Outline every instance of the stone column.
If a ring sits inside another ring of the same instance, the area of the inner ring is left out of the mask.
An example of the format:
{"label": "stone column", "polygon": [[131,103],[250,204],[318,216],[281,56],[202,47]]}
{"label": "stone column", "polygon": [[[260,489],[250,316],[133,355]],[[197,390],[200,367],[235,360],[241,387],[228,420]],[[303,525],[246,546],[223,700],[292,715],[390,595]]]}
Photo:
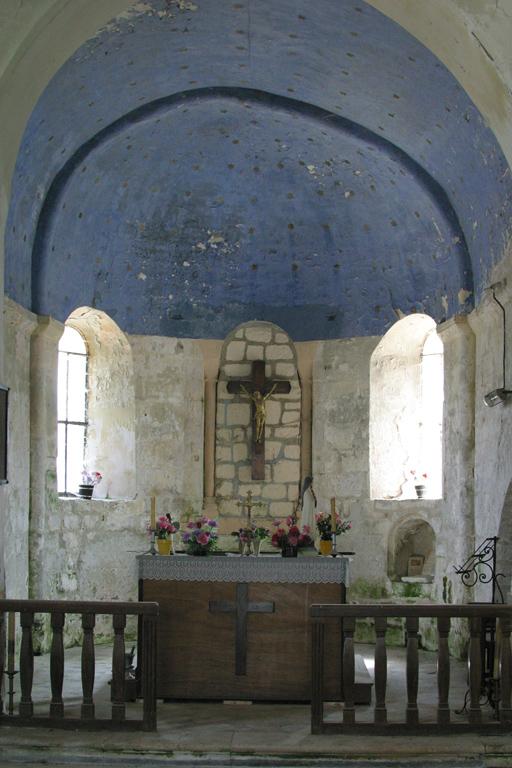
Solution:
{"label": "stone column", "polygon": [[2,533],[0,539],[3,543],[3,555],[5,567],[5,582],[6,594],[10,597],[28,598],[28,543],[29,521],[30,459],[30,420],[29,416],[30,402],[30,338],[37,324],[37,317],[6,297],[5,302],[5,346],[6,354],[5,377],[1,382],[9,387],[8,485],[0,486],[0,506],[2,510]]}
{"label": "stone column", "polygon": [[198,340],[199,345],[203,354],[204,364],[204,508],[205,514],[214,516],[217,512],[215,498],[215,437],[216,415],[216,397],[220,358],[222,347],[222,341],[212,340]]}
{"label": "stone column", "polygon": [[297,356],[297,363],[301,386],[301,399],[302,403],[301,412],[301,481],[302,483],[305,477],[312,474],[312,436],[313,414],[313,360],[318,346],[318,342],[302,342],[296,344]]}
{"label": "stone column", "polygon": [[[466,316],[456,316],[438,327],[437,331],[444,344],[444,401],[443,424],[443,511],[442,534],[437,543],[439,555],[444,555],[446,573],[451,575],[453,565],[461,565],[474,549],[475,543],[474,474],[475,428],[475,337]],[[458,602],[464,595],[458,576],[454,580],[454,601]]]}
{"label": "stone column", "polygon": [[32,337],[30,374],[31,398],[30,416],[31,424],[31,469],[30,473],[31,491],[31,515],[30,548],[32,597],[36,599],[44,596],[45,586],[43,577],[44,559],[44,540],[51,503],[57,499],[56,459],[57,451],[57,390],[58,368],[58,342],[64,330],[64,325],[46,316],[38,317],[38,325]]}

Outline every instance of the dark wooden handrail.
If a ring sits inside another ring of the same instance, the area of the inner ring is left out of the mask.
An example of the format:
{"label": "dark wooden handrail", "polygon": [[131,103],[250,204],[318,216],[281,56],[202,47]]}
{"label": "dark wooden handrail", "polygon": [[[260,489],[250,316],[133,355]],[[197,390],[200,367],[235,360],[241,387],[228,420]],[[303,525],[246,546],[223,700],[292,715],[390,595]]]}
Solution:
{"label": "dark wooden handrail", "polygon": [[[10,613],[19,613],[22,633],[19,661],[19,684],[21,691],[18,715],[6,713],[3,700],[0,695],[0,724],[41,725],[48,727],[70,727],[156,730],[156,625],[158,617],[158,604],[147,602],[122,602],[1,599],[0,604],[0,678],[4,677],[5,659],[5,616]],[[65,717],[65,705],[62,695],[64,676],[64,649],[63,634],[66,618],[70,614],[81,615],[83,634],[81,666],[83,695],[80,718]],[[97,615],[112,615],[114,638],[112,661],[111,701],[111,718],[96,718],[93,697],[95,668],[94,629]],[[51,699],[48,717],[34,717],[32,697],[33,671],[33,636],[34,616],[37,612],[49,614],[52,636],[50,656]],[[125,691],[125,629],[127,616],[139,616],[139,648],[141,652],[139,667],[141,671],[140,692],[143,699],[143,719],[126,720]]]}
{"label": "dark wooden handrail", "polygon": [[[388,732],[393,729],[439,731],[472,729],[485,727],[489,729],[512,730],[511,679],[512,673],[512,655],[510,642],[512,622],[512,605],[489,604],[437,605],[430,604],[402,605],[381,603],[368,605],[341,604],[311,605],[310,612],[312,623],[312,684],[311,725],[312,733],[336,733],[356,730]],[[357,618],[373,619],[375,628],[375,702],[373,722],[358,722],[354,699],[354,635]],[[467,722],[452,722],[448,701],[450,681],[450,662],[448,640],[452,619],[468,619],[470,640],[469,651],[469,706]],[[404,702],[405,717],[401,723],[389,723],[386,704],[387,666],[386,635],[389,619],[405,618],[406,640],[406,690],[407,698]],[[438,640],[438,701],[436,722],[423,721],[418,706],[419,654],[419,618],[433,618],[437,620]],[[496,620],[501,637],[500,658],[501,659],[499,722],[483,723],[480,701],[482,686],[482,629],[484,620]],[[324,721],[324,704],[323,689],[325,664],[324,653],[324,639],[327,625],[334,620],[342,621],[342,647],[340,651],[342,659],[343,718],[341,723]]]}
{"label": "dark wooden handrail", "polygon": [[70,614],[83,614],[90,613],[98,615],[112,615],[116,614],[127,615],[158,615],[158,603],[151,602],[111,601],[38,600],[0,599],[0,612],[22,612],[45,613],[63,612]]}
{"label": "dark wooden handrail", "polygon": [[487,617],[506,617],[512,615],[512,605],[483,603],[446,605],[428,604],[405,605],[388,603],[380,603],[378,604],[320,604],[312,605],[310,609],[310,615],[312,619],[354,617],[358,618],[369,617],[377,617],[381,616],[403,618],[409,617],[428,618],[446,617],[455,618],[470,618],[474,616]]}

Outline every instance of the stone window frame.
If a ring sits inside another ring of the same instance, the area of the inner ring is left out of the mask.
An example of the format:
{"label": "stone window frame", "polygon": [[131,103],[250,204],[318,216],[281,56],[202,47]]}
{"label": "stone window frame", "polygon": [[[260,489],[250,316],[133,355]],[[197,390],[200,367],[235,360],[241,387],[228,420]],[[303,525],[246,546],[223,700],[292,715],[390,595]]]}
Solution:
{"label": "stone window frame", "polygon": [[[101,482],[95,487],[94,500],[134,500],[137,494],[136,475],[136,424],[135,385],[132,350],[128,338],[107,313],[90,307],[79,307],[71,313],[65,323],[79,332],[84,339],[88,352],[88,366],[87,389],[88,414],[84,456],[84,464],[91,471],[100,471],[103,477]],[[118,419],[111,424],[107,424],[107,413],[110,409],[118,414]],[[124,358],[121,369],[115,367],[115,357]],[[102,395],[108,395],[107,408],[102,406]]]}
{"label": "stone window frame", "polygon": [[[381,501],[412,501],[417,498],[414,484],[426,484],[427,490],[424,498],[435,500],[442,499],[443,445],[443,435],[442,410],[444,382],[444,363],[441,369],[439,400],[441,415],[439,435],[439,455],[437,463],[422,456],[423,434],[421,417],[424,412],[424,349],[435,332],[442,344],[435,321],[426,314],[417,313],[400,318],[380,340],[371,357],[370,365],[369,442],[369,463],[370,499]],[[390,391],[389,383],[395,377],[395,391]],[[394,356],[398,362],[395,368],[391,360]],[[423,472],[427,472],[427,480],[422,479]],[[402,394],[395,395],[397,386]],[[410,372],[410,382],[405,378]],[[411,472],[416,471],[416,480]]]}

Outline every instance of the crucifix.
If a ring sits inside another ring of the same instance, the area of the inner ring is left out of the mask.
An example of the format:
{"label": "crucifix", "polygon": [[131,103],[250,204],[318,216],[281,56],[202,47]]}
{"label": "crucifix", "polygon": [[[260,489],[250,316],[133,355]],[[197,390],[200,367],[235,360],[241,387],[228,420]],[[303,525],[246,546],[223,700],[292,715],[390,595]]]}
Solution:
{"label": "crucifix", "polygon": [[239,676],[247,674],[247,619],[249,613],[274,613],[275,609],[275,602],[249,602],[249,597],[248,595],[249,587],[248,583],[238,583],[236,587],[236,602],[222,601],[209,601],[209,612],[214,613],[230,613],[235,615],[236,621],[235,669],[235,675]]}
{"label": "crucifix", "polygon": [[232,379],[227,382],[227,391],[231,394],[241,394],[250,398],[252,403],[252,452],[251,456],[252,466],[252,480],[264,480],[265,476],[264,468],[265,458],[265,442],[266,400],[273,394],[286,394],[290,392],[291,386],[290,381],[265,379],[265,362],[260,360],[252,362],[252,377],[250,381]]}
{"label": "crucifix", "polygon": [[252,501],[252,490],[247,491],[247,496],[246,500],[240,501],[237,502],[237,506],[241,508],[242,514],[245,507],[247,510],[247,528],[250,529],[252,522],[252,509],[255,507],[260,507],[267,506],[262,502],[256,502]]}

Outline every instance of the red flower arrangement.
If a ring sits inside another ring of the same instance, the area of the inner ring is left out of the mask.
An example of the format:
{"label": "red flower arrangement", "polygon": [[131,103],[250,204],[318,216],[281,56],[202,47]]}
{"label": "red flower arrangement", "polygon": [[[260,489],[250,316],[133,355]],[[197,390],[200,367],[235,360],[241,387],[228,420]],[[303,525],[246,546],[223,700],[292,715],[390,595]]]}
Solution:
{"label": "red flower arrangement", "polygon": [[310,526],[304,525],[301,530],[292,517],[288,517],[285,521],[275,521],[273,525],[276,529],[272,535],[271,540],[272,547],[283,549],[287,547],[294,547],[301,548],[313,545],[313,540],[310,534]]}

